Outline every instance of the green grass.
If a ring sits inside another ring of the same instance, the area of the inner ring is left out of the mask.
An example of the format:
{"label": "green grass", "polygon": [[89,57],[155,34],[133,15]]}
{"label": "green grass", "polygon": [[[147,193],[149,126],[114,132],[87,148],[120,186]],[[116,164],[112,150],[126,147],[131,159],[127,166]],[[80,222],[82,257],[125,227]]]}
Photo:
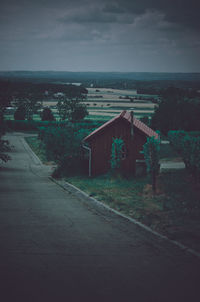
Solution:
{"label": "green grass", "polygon": [[185,244],[190,246],[196,249],[200,249],[200,242],[198,243],[195,238],[198,236],[200,228],[200,186],[195,184],[188,174],[184,170],[160,174],[158,178],[157,195],[152,194],[151,182],[148,177],[127,179],[121,178],[113,178],[107,175],[93,178],[81,177],[67,177],[66,181],[76,186],[91,196],[113,208],[139,221],[157,231],[173,239],[179,240]]}
{"label": "green grass", "polygon": [[38,136],[33,136],[35,137],[25,137],[26,142],[28,143],[31,148],[40,159],[43,163],[47,163],[47,160],[44,146],[42,142],[36,137]]}
{"label": "green grass", "polygon": [[161,210],[162,205],[157,203],[156,200],[151,197],[147,200],[143,195],[144,189],[148,182],[147,178],[138,178],[126,179],[121,177],[115,178],[108,175],[92,178],[82,177],[78,176],[69,178],[70,177],[66,178],[67,181],[78,187],[85,192],[90,196],[94,197],[100,201],[121,212],[132,217],[142,220],[145,212],[151,212],[155,210]]}
{"label": "green grass", "polygon": [[90,120],[97,121],[97,122],[100,121],[105,122],[111,119],[112,118],[113,118],[112,114],[111,116],[95,115],[90,114],[90,116],[89,114],[86,118],[86,120]]}

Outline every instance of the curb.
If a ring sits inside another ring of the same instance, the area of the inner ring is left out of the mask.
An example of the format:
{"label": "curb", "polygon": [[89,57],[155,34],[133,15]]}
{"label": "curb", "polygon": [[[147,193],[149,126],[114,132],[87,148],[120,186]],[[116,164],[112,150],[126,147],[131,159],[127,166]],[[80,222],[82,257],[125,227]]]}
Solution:
{"label": "curb", "polygon": [[39,158],[33,151],[24,138],[21,138],[22,143],[25,149],[31,158],[33,160],[34,164],[42,166],[43,164]]}
{"label": "curb", "polygon": [[194,250],[175,240],[170,239],[166,236],[159,233],[153,230],[149,227],[136,220],[133,218],[126,216],[128,215],[123,214],[116,210],[111,208],[107,205],[99,201],[94,198],[89,196],[89,195],[73,185],[64,181],[58,181],[51,177],[49,177],[50,180],[61,187],[65,190],[72,194],[76,195],[77,198],[82,199],[80,198],[86,199],[91,202],[96,204],[101,207],[102,207],[111,212],[131,222],[147,231],[161,239],[165,240],[180,248],[180,249],[193,255],[199,258],[200,258],[200,253]]}

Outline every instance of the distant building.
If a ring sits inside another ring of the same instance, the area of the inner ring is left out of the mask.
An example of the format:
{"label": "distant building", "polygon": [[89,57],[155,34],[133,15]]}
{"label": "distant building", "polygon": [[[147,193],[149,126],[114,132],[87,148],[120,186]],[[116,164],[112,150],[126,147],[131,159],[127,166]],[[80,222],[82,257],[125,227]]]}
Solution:
{"label": "distant building", "polygon": [[76,82],[72,83],[68,82],[64,84],[68,85],[81,86],[82,84],[83,83],[78,83]]}
{"label": "distant building", "polygon": [[146,125],[134,117],[127,111],[123,111],[123,112],[104,124],[89,135],[83,139],[83,145],[85,149],[89,153],[87,166],[89,176],[93,176],[102,174],[107,173],[110,169],[110,163],[112,143],[112,138],[122,138],[125,144],[125,147],[123,151],[123,158],[122,162],[121,169],[122,174],[127,175],[134,175],[136,170],[136,162],[144,160],[144,155],[140,152],[143,150],[143,146],[146,141],[147,137],[153,137],[158,138],[158,134]]}
{"label": "distant building", "polygon": [[56,92],[58,93],[54,93],[54,97],[57,98],[66,96],[65,95],[65,94],[61,92]]}

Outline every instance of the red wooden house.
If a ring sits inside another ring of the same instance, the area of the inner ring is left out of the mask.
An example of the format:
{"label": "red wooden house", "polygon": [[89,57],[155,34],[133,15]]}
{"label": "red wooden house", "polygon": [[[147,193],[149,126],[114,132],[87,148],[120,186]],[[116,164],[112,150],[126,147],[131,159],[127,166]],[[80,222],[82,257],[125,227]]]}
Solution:
{"label": "red wooden house", "polygon": [[89,135],[83,139],[83,147],[88,150],[89,156],[88,164],[89,176],[93,176],[103,174],[109,171],[110,167],[111,151],[112,146],[113,138],[119,138],[123,139],[125,145],[122,163],[121,166],[121,172],[126,175],[131,175],[135,174],[136,164],[137,161],[144,160],[144,155],[140,152],[143,150],[143,146],[146,141],[146,138],[153,136],[158,139],[158,134],[146,125],[134,117],[133,114],[126,111],[123,112],[104,124]]}

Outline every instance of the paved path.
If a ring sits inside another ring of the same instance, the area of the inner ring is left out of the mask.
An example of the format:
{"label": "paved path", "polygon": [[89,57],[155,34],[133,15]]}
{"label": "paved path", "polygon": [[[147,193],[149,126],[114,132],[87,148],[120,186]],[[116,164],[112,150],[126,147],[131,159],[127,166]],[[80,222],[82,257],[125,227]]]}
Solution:
{"label": "paved path", "polygon": [[0,302],[11,302],[50,302],[99,301],[103,302],[122,301],[149,302],[200,301],[200,261],[197,257],[185,252],[163,239],[159,238],[128,221],[106,210],[98,210],[98,206],[86,203],[64,190],[47,178],[48,171],[41,166],[24,145],[21,135],[16,133],[7,136],[15,148],[11,153],[12,159],[9,163],[1,165],[0,172],[0,293]]}

